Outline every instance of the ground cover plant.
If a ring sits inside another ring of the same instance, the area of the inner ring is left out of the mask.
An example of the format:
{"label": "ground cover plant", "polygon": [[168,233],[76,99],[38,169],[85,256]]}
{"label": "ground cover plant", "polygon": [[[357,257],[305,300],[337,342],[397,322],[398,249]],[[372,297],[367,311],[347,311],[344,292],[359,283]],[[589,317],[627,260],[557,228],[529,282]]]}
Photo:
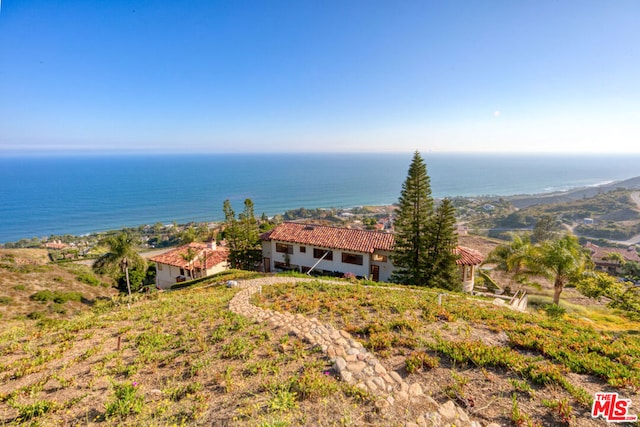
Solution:
{"label": "ground cover plant", "polygon": [[0,330],[0,425],[269,425],[304,425],[321,419],[330,425],[364,425],[380,420],[372,399],[363,391],[338,380],[331,370],[331,363],[319,349],[301,341],[281,329],[274,329],[230,312],[227,304],[238,289],[225,287],[224,281],[256,275],[233,272],[223,274],[219,278],[177,291],[138,295],[127,310],[127,298],[117,298],[95,304],[92,310],[69,319],[50,322],[27,321]]}
{"label": "ground cover plant", "polygon": [[[210,279],[196,281],[177,291],[135,295],[129,310],[126,297],[94,298],[91,305],[75,301],[73,295],[53,301],[45,291],[41,302],[29,297],[46,289],[56,298],[79,289],[84,299],[90,290],[107,290],[75,279],[83,272],[89,274],[91,270],[47,265],[46,281],[30,272],[12,273],[13,282],[2,282],[7,297],[45,308],[43,318],[19,318],[0,323],[0,425],[210,425],[289,426],[313,424],[326,425],[401,425],[432,408],[420,403],[377,409],[377,398],[339,380],[325,353],[280,329],[229,312],[228,303],[238,289],[225,287],[227,281],[259,277],[256,273],[229,271]],[[475,419],[509,425],[605,425],[604,420],[590,420],[588,404],[595,391],[615,391],[638,402],[638,336],[618,331],[595,329],[593,324],[571,318],[568,314],[554,320],[544,313],[530,315],[512,312],[485,302],[473,302],[451,292],[439,297],[439,291],[412,290],[383,284],[368,287],[354,280],[335,285],[320,281],[303,284],[266,286],[253,300],[261,306],[315,317],[352,333],[390,369],[395,370],[410,383],[417,382],[438,401],[454,400]],[[64,308],[79,304],[86,310],[69,310],[64,316],[50,313],[47,307],[58,303]],[[16,256],[2,261],[15,269],[22,258]]]}
{"label": "ground cover plant", "polygon": [[337,285],[318,282],[271,286],[254,299],[263,307],[315,317],[352,333],[371,351],[375,353],[391,368],[407,377],[407,381],[428,384],[426,388],[438,402],[453,399],[477,419],[519,425],[513,418],[514,404],[520,420],[537,420],[542,425],[598,425],[602,422],[590,418],[591,402],[596,391],[615,391],[637,402],[640,388],[640,335],[626,332],[603,332],[586,322],[566,316],[553,318],[544,313],[519,313],[484,302],[471,301],[462,295],[393,288]]}

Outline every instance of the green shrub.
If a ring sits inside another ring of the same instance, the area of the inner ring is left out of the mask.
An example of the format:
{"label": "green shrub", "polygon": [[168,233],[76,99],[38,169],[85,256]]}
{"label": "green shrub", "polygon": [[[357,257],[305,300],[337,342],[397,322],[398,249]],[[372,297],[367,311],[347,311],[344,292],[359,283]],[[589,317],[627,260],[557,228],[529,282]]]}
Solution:
{"label": "green shrub", "polygon": [[31,404],[20,405],[16,405],[16,410],[17,408],[19,414],[18,418],[22,421],[30,420],[45,414],[51,410],[55,409],[56,405],[55,403],[50,401],[44,400],[39,400]]}
{"label": "green shrub", "polygon": [[144,396],[139,393],[138,384],[137,382],[129,383],[114,384],[114,396],[106,405],[106,414],[107,418],[114,416],[125,417],[131,414],[136,414],[140,413],[144,404]]}
{"label": "green shrub", "polygon": [[78,281],[87,284],[91,286],[101,286],[103,283],[94,275],[90,273],[80,273],[76,278]]}
{"label": "green shrub", "polygon": [[26,316],[30,319],[34,320],[38,320],[42,319],[46,317],[46,315],[44,312],[36,311],[31,313],[30,313]]}
{"label": "green shrub", "polygon": [[406,358],[405,363],[405,368],[408,373],[413,373],[419,370],[425,369],[432,369],[439,366],[439,359],[435,357],[429,356],[428,354],[419,352],[413,352]]}
{"label": "green shrub", "polygon": [[292,387],[291,387],[299,397],[300,400],[320,398],[328,396],[338,390],[339,386],[335,380],[330,374],[328,370],[322,371],[311,368],[307,368],[302,375],[293,380]]}
{"label": "green shrub", "polygon": [[0,296],[0,305],[9,305],[12,301],[12,299],[10,297],[6,296]]}
{"label": "green shrub", "polygon": [[544,310],[545,310],[546,314],[552,319],[558,319],[562,317],[566,312],[566,309],[556,304],[551,304],[546,306]]}
{"label": "green shrub", "polygon": [[278,390],[273,393],[272,397],[268,403],[268,407],[270,411],[285,412],[298,407],[297,398],[297,393],[286,390]]}
{"label": "green shrub", "polygon": [[22,284],[20,285],[16,285],[12,288],[17,291],[22,291],[26,290],[26,286]]}
{"label": "green shrub", "polygon": [[41,290],[30,296],[30,300],[43,302],[52,301],[59,304],[63,304],[68,301],[78,301],[78,302],[82,300],[82,294],[79,292],[66,292],[45,290]]}
{"label": "green shrub", "polygon": [[30,296],[30,299],[34,301],[45,302],[53,300],[54,296],[53,292],[49,290],[41,290]]}
{"label": "green shrub", "polygon": [[52,312],[64,315],[67,311],[63,306],[63,305],[58,303],[54,303],[51,307]]}
{"label": "green shrub", "polygon": [[53,300],[55,303],[62,304],[68,301],[73,301],[80,302],[82,299],[82,294],[79,292],[63,292],[55,291],[54,294]]}

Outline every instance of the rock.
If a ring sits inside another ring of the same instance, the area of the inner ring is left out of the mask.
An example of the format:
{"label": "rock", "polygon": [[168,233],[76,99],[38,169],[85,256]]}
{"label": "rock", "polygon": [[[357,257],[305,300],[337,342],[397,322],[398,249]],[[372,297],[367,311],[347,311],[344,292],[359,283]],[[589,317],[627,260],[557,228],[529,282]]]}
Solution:
{"label": "rock", "polygon": [[457,417],[457,413],[455,405],[450,399],[449,401],[439,407],[438,412],[442,417],[446,419],[451,420],[455,419]]}
{"label": "rock", "polygon": [[341,357],[337,356],[334,365],[334,369],[339,372],[342,372],[347,367],[347,363],[345,359]]}
{"label": "rock", "polygon": [[329,345],[326,351],[330,359],[335,359],[337,355],[336,352],[335,348],[333,345]]}
{"label": "rock", "polygon": [[395,394],[397,400],[400,401],[404,401],[409,399],[409,396],[407,392],[403,391],[400,391]]}
{"label": "rock", "polygon": [[380,375],[384,375],[388,372],[387,371],[381,364],[377,363],[374,367],[374,370],[376,374]]}
{"label": "rock", "polygon": [[368,380],[365,382],[366,386],[370,391],[375,392],[377,391],[377,387],[376,386],[373,382],[372,380]]}
{"label": "rock", "polygon": [[344,382],[351,383],[353,379],[353,377],[352,373],[346,370],[344,370],[340,372],[340,374]]}
{"label": "rock", "polygon": [[457,406],[458,418],[459,420],[465,422],[469,422],[470,420],[467,414],[462,408],[458,407]]}
{"label": "rock", "polygon": [[347,340],[351,339],[352,338],[350,334],[347,332],[343,330],[340,330],[339,332],[341,336]]}
{"label": "rock", "polygon": [[387,374],[381,377],[386,381],[386,383],[392,386],[396,386],[397,384],[393,378]]}
{"label": "rock", "polygon": [[358,362],[356,362],[349,364],[347,369],[352,372],[357,373],[362,371],[366,366],[366,365],[364,362],[360,361]]}
{"label": "rock", "polygon": [[398,384],[402,384],[403,382],[402,378],[400,376],[397,372],[393,371],[392,370],[389,374]]}
{"label": "rock", "polygon": [[338,346],[345,347],[347,346],[347,342],[344,338],[340,338],[336,340],[335,339],[334,344]]}
{"label": "rock", "polygon": [[387,400],[381,399],[382,400],[377,400],[374,405],[375,405],[376,411],[380,413],[389,408],[390,404]]}
{"label": "rock", "polygon": [[360,354],[360,350],[352,347],[351,347],[347,349],[347,354],[352,355],[356,355]]}
{"label": "rock", "polygon": [[334,329],[332,329],[329,334],[331,338],[331,339],[336,340],[340,338],[341,336],[338,330]]}
{"label": "rock", "polygon": [[415,383],[410,386],[409,387],[409,395],[414,396],[421,396],[423,393],[421,386],[417,383]]}
{"label": "rock", "polygon": [[430,396],[425,396],[425,401],[434,407],[438,407],[438,403]]}
{"label": "rock", "polygon": [[372,381],[374,382],[379,389],[385,391],[386,389],[386,385],[383,379],[379,377],[375,377]]}

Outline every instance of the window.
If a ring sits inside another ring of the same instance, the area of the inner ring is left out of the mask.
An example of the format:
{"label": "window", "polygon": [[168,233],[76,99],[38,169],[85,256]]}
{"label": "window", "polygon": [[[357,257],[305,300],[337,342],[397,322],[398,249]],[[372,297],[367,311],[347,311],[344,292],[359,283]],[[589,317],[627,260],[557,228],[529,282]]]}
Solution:
{"label": "window", "polygon": [[379,262],[387,262],[387,258],[388,259],[386,255],[374,254],[372,256],[372,261]]}
{"label": "window", "polygon": [[300,253],[306,253],[306,246],[300,246]]}
{"label": "window", "polygon": [[344,253],[343,251],[342,256],[342,261],[343,263],[359,265],[363,265],[363,255],[359,254]]}
{"label": "window", "polygon": [[284,244],[280,243],[276,243],[276,252],[282,253],[293,254],[293,245]]}
{"label": "window", "polygon": [[[317,259],[324,257],[324,260],[333,260],[333,252],[329,250],[314,248],[313,258],[319,258]],[[325,257],[325,253],[328,253]]]}

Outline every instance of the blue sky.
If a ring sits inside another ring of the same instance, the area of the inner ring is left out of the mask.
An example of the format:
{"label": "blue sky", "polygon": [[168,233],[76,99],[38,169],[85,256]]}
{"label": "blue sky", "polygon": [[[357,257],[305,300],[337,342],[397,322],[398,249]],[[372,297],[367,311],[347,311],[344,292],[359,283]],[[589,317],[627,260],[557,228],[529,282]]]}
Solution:
{"label": "blue sky", "polygon": [[117,152],[407,151],[462,152],[640,152],[640,3],[636,1],[323,1],[177,1],[3,0],[0,13],[0,153]]}

